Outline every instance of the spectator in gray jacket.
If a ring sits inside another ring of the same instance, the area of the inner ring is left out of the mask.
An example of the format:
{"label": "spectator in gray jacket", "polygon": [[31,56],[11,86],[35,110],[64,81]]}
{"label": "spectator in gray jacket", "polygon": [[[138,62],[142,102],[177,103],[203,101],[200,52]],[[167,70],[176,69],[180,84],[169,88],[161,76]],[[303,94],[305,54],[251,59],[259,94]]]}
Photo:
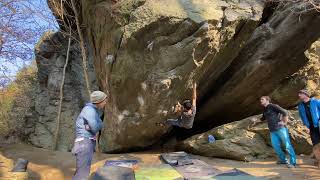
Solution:
{"label": "spectator in gray jacket", "polygon": [[76,121],[76,137],[74,146],[72,152],[76,157],[76,171],[73,180],[87,180],[90,172],[91,163],[95,148],[97,138],[96,135],[103,126],[102,120],[100,118],[104,109],[106,105],[107,101],[107,95],[103,92],[99,91],[95,91],[90,95],[91,103],[86,104],[79,115]]}

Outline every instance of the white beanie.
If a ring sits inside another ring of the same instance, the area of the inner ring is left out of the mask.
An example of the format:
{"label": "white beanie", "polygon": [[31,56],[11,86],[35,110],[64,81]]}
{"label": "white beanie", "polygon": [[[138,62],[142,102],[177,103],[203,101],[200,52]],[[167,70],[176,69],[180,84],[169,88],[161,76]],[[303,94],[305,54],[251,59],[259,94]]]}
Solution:
{"label": "white beanie", "polygon": [[90,98],[92,103],[97,104],[101,102],[107,98],[107,96],[104,92],[100,91],[95,91],[91,93]]}

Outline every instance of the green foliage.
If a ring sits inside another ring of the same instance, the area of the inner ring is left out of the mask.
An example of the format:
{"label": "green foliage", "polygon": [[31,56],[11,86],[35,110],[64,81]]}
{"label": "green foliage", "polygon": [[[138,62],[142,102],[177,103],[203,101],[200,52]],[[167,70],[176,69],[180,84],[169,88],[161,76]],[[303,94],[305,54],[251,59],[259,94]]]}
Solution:
{"label": "green foliage", "polygon": [[34,63],[28,67],[22,69],[17,73],[16,80],[14,81],[4,89],[0,89],[0,137],[4,137],[13,136],[23,138],[25,134],[24,132],[24,128],[26,124],[26,116],[32,114],[32,108],[34,104],[34,98],[36,93],[37,87],[37,74],[36,76],[37,71],[35,63]]}

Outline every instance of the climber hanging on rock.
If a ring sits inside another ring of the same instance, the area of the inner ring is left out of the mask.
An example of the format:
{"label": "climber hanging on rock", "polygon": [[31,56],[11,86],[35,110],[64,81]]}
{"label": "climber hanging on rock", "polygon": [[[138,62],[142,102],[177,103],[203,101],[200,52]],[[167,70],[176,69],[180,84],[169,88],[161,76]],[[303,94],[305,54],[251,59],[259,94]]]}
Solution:
{"label": "climber hanging on rock", "polygon": [[173,111],[175,114],[179,114],[179,117],[176,119],[169,119],[164,122],[160,123],[157,123],[157,125],[162,126],[168,125],[181,127],[183,128],[190,129],[193,127],[194,119],[196,114],[196,110],[197,90],[197,84],[194,82],[192,86],[193,90],[192,95],[192,100],[188,99],[185,100],[181,103],[177,102],[177,103],[173,109]]}
{"label": "climber hanging on rock", "polygon": [[86,104],[79,115],[76,121],[76,137],[73,149],[72,150],[72,154],[76,156],[76,171],[74,175],[73,180],[79,180],[88,179],[90,171],[91,163],[95,149],[96,142],[97,138],[97,134],[102,128],[103,124],[101,118],[102,111],[105,107],[107,102],[107,95],[103,92],[99,91],[95,91],[90,95],[91,103]]}

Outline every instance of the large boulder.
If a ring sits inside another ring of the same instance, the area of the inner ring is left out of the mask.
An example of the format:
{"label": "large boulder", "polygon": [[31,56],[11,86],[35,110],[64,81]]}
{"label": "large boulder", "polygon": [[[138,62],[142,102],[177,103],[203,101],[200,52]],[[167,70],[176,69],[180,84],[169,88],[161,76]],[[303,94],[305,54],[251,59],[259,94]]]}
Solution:
{"label": "large boulder", "polygon": [[[316,10],[304,11],[306,3],[290,3],[279,6],[259,0],[215,0],[124,0],[120,1],[77,1],[78,10],[80,15],[79,19],[82,27],[86,46],[90,55],[89,62],[93,63],[99,89],[110,93],[109,103],[105,113],[105,128],[102,133],[100,144],[101,148],[104,152],[115,152],[132,150],[149,146],[160,140],[169,129],[157,127],[156,123],[165,120],[172,115],[168,113],[175,101],[190,97],[190,85],[193,80],[199,83],[199,92],[198,111],[195,123],[195,128],[200,128],[219,125],[244,118],[257,113],[259,109],[256,103],[259,96],[272,93],[275,89],[282,85],[283,80],[295,73],[306,64],[307,60],[304,53],[320,35],[320,15]],[[50,53],[57,55],[48,57],[52,61],[42,60],[50,65],[41,67],[41,72],[50,71],[48,78],[44,83],[43,103],[39,107],[40,120],[37,126],[38,130],[31,139],[34,144],[46,147],[50,146],[51,136],[46,129],[53,131],[56,105],[52,100],[48,101],[46,97],[57,97],[46,93],[53,91],[57,86],[61,77],[61,68],[52,71],[50,67],[60,65],[52,63],[59,60],[60,53]],[[83,82],[72,87],[72,83],[84,81],[82,75],[78,76],[83,71],[79,70],[70,72],[69,85],[65,90],[70,103],[66,106],[67,112],[61,131],[66,135],[71,134],[73,130],[71,120],[75,117],[81,106],[78,89],[83,89]],[[61,20],[66,20],[74,21],[68,1],[49,0],[49,4],[60,23],[61,29],[65,29]],[[64,148],[71,140],[72,135],[59,139]],[[72,16],[61,17],[61,7]],[[253,138],[251,132],[244,132],[248,139]],[[82,61],[78,58],[73,62],[78,65]],[[60,39],[66,45],[66,36]]]}
{"label": "large boulder", "polygon": [[[228,122],[228,119],[241,119],[257,113],[260,111],[257,99],[264,95],[271,94],[276,88],[280,86],[282,81],[299,70],[306,64],[308,60],[304,53],[311,44],[318,39],[320,34],[311,30],[311,31],[304,29],[313,24],[319,27],[320,19],[320,12],[313,12],[301,13],[302,3],[287,4],[283,9],[279,7],[268,20],[257,28],[241,51],[224,72],[215,82],[210,79],[204,78],[202,80],[212,84],[209,95],[206,98],[199,112],[198,120],[204,120],[203,124],[208,124],[208,119],[212,119],[211,123],[216,124],[216,119],[221,119],[225,122]],[[295,104],[289,104],[285,107],[291,107]],[[284,92],[281,96],[287,96]],[[299,18],[300,14],[303,20]]]}
{"label": "large boulder", "polygon": [[[109,128],[104,130],[101,143],[104,151],[119,151],[148,146],[158,141],[166,131],[155,126],[156,122],[162,121],[169,117],[167,113],[173,104],[178,100],[190,97],[191,93],[189,89],[191,81],[197,81],[199,85],[199,105],[195,126],[217,125],[227,123],[229,119],[237,120],[256,113],[260,110],[256,102],[259,96],[271,93],[288,76],[298,71],[308,61],[303,52],[320,36],[320,16],[318,12],[307,12],[299,15],[291,11],[301,8],[299,4],[289,5],[278,10],[272,15],[263,14],[264,4],[259,1],[208,1],[192,0],[182,1],[176,0],[164,1],[149,0],[135,4],[114,4],[109,12],[102,4],[93,6],[86,3],[84,24],[88,24],[88,31],[89,37],[93,37],[90,42],[95,49],[94,53],[100,85],[111,94],[110,106],[106,109],[109,115],[105,122]],[[112,9],[120,6],[130,8],[129,15],[121,9],[113,13]],[[96,17],[101,15],[108,18],[104,21],[91,21]],[[305,34],[307,27],[314,26]],[[107,60],[114,56],[112,63]],[[290,43],[294,39],[296,43]]]}
{"label": "large boulder", "polygon": [[[184,150],[194,154],[211,157],[215,157],[239,160],[246,161],[250,161],[256,158],[265,158],[274,155],[270,141],[270,134],[266,123],[262,123],[254,124],[253,122],[261,118],[261,115],[256,115],[243,120],[234,122],[217,127],[207,132],[193,136],[179,143],[177,147],[181,150]],[[291,113],[291,119],[288,124],[289,133],[291,138],[291,141],[297,154],[310,154],[312,150],[312,144],[305,126],[303,126],[301,120],[297,116],[297,112],[292,111]],[[217,140],[213,143],[209,143],[208,138],[209,135],[213,135]]]}
{"label": "large boulder", "polygon": [[[145,1],[121,1],[115,4],[109,4],[105,2],[95,3],[86,2],[82,4],[84,10],[83,14],[84,22],[88,26],[87,31],[91,44],[94,48],[95,68],[102,89],[110,91],[111,97],[109,105],[106,109],[107,115],[105,123],[107,127],[103,132],[101,143],[104,151],[113,152],[148,146],[158,141],[167,130],[156,126],[156,122],[161,122],[171,115],[166,113],[176,101],[191,96],[189,88],[193,80],[198,81],[206,79],[210,81],[223,72],[242,49],[260,22],[262,15],[264,4],[259,1],[242,1],[238,3],[224,1],[194,0],[167,0],[163,1],[153,0]],[[199,89],[201,95],[205,95],[207,90]],[[103,20],[95,17],[105,17]]]}

